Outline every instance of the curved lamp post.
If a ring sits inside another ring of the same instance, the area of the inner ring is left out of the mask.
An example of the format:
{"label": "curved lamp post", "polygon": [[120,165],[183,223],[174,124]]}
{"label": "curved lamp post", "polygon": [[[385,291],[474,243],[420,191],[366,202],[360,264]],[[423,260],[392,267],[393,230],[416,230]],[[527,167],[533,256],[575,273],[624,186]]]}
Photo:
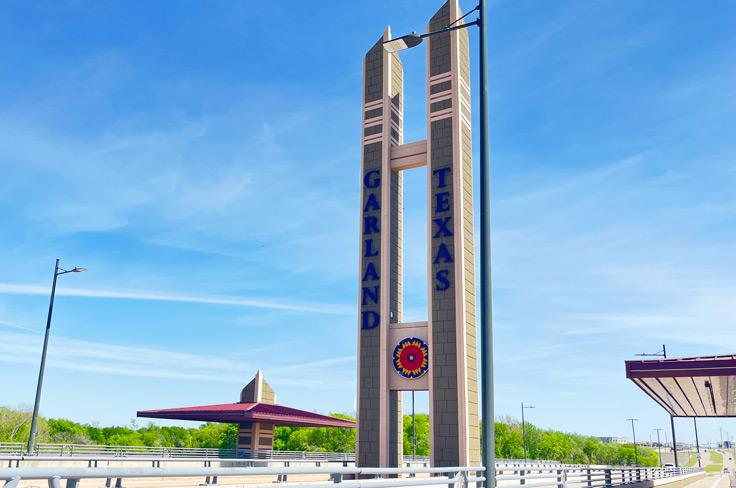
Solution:
{"label": "curved lamp post", "polygon": [[[495,487],[495,469],[489,468],[495,465],[493,370],[492,304],[491,281],[491,237],[490,162],[488,136],[488,92],[486,58],[487,34],[487,0],[479,0],[478,5],[463,16],[442,29],[424,34],[413,33],[384,42],[384,48],[391,53],[420,45],[425,38],[446,32],[470,27],[474,25],[479,27],[480,127],[480,214],[480,332],[482,423],[482,459],[486,478],[485,487]],[[457,24],[460,20],[477,11],[478,19],[462,24]]]}
{"label": "curved lamp post", "polygon": [[56,259],[54,274],[52,284],[50,300],[48,312],[42,353],[36,393],[32,418],[30,432],[27,449],[27,454],[32,454],[35,442],[38,414],[45,367],[50,330],[51,320],[55,295],[56,285],[58,276],[69,273],[77,273],[87,271],[85,268],[77,267],[67,270],[60,268],[60,260]]}

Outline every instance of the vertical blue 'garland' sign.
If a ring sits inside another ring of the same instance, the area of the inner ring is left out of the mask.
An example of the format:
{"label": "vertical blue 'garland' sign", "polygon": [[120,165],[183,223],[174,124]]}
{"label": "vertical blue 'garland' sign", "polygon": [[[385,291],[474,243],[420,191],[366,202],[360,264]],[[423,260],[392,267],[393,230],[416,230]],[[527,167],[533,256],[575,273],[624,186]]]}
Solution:
{"label": "vertical blue 'garland' sign", "polygon": [[381,175],[379,169],[369,169],[364,172],[363,179],[363,194],[362,251],[361,293],[361,329],[372,329],[380,325],[380,241],[381,235],[380,224],[381,210],[380,201]]}

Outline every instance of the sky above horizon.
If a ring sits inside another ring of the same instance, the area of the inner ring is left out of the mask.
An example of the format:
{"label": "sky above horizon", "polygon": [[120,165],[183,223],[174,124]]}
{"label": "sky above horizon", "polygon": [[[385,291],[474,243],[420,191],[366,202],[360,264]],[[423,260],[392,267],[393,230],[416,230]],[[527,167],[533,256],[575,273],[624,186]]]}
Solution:
{"label": "sky above horizon", "polygon": [[[41,413],[104,425],[130,423],[137,410],[236,401],[240,390],[260,368],[285,405],[316,411],[355,413],[361,90],[362,58],[389,23],[396,34],[423,30],[440,0],[383,0],[372,2],[118,2],[5,2],[0,10],[0,254],[0,406],[32,405],[54,258],[90,271],[60,277]],[[489,51],[492,182],[496,415],[519,417],[520,401],[537,406],[527,418],[539,426],[602,436],[630,436],[629,417],[639,417],[637,437],[646,440],[656,427],[669,428],[669,418],[624,376],[624,360],[667,346],[670,357],[736,353],[736,116],[736,4],[725,0],[709,2],[580,1],[552,2],[498,0],[490,3]],[[426,171],[416,168],[405,179],[405,321],[426,320]],[[405,141],[425,139],[425,50],[420,48],[402,54],[405,71]],[[702,443],[736,431],[733,420],[702,420]],[[693,441],[692,422],[682,420],[678,440]],[[472,67],[477,67],[477,33],[471,29]],[[417,411],[427,411],[427,394],[418,395]],[[473,151],[478,151],[477,109]],[[462,0],[465,12],[475,3]]]}

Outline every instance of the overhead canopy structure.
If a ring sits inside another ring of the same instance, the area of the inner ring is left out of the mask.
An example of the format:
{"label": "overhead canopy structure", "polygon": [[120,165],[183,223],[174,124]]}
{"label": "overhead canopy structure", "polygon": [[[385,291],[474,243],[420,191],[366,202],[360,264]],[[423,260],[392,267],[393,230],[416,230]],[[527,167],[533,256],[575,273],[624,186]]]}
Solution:
{"label": "overhead canopy structure", "polygon": [[332,427],[355,428],[355,422],[279,405],[256,402],[245,402],[177,408],[139,411],[136,416],[140,417],[227,423],[235,423],[240,424],[254,422],[260,422],[283,426]]}
{"label": "overhead canopy structure", "polygon": [[239,424],[236,448],[247,456],[255,456],[260,450],[273,450],[274,432],[275,426],[291,426],[356,428],[355,422],[276,404],[276,393],[266,381],[259,370],[253,379],[242,389],[239,402],[188,407],[137,411],[137,417]]}
{"label": "overhead canopy structure", "polygon": [[700,357],[626,361],[626,376],[668,412],[672,417],[736,417],[736,355],[708,356]]}

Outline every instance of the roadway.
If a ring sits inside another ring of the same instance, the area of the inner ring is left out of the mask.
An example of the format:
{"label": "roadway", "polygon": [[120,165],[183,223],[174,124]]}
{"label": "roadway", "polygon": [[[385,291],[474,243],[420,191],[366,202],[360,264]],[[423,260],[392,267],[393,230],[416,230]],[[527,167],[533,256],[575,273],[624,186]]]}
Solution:
{"label": "roadway", "polygon": [[[736,464],[733,458],[733,451],[729,449],[730,450],[716,450],[723,455],[723,467],[728,469],[728,473],[721,472],[712,474],[687,485],[687,488],[730,488],[733,475]],[[710,463],[710,453],[701,451],[702,455],[703,467]]]}

